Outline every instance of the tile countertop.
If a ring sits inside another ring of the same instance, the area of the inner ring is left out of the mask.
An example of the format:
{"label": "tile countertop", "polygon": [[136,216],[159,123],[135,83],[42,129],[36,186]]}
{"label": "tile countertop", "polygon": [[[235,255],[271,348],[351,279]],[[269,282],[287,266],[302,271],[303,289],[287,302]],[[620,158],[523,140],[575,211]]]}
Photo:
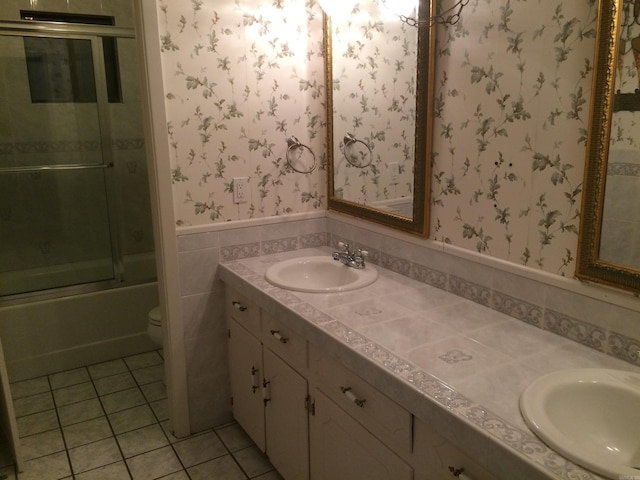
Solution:
{"label": "tile countertop", "polygon": [[225,283],[242,292],[291,328],[342,361],[348,367],[478,460],[502,478],[519,479],[553,478],[572,479],[597,479],[602,478],[573,464],[545,446],[524,423],[519,411],[519,396],[528,384],[543,374],[566,368],[599,367],[629,370],[640,370],[631,365],[473,302],[376,266],[379,276],[374,284],[356,291],[328,294],[302,293],[281,289],[267,282],[263,275],[269,266],[284,259],[313,255],[330,255],[331,248],[314,248],[231,261],[220,264],[219,275]]}

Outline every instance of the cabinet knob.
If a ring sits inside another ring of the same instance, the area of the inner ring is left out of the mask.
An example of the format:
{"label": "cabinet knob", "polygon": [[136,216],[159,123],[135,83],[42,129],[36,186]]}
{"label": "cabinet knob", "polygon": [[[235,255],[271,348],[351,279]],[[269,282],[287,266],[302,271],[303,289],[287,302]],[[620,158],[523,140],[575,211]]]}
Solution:
{"label": "cabinet knob", "polygon": [[274,329],[270,330],[271,335],[279,341],[284,344],[286,344],[289,340],[288,338],[281,335],[279,331],[280,330],[272,330]]}
{"label": "cabinet knob", "polygon": [[366,400],[367,399],[359,399],[352,391],[351,387],[346,387],[340,386],[340,389],[347,399],[348,399],[359,407],[362,408],[364,407]]}
{"label": "cabinet knob", "polygon": [[240,301],[232,301],[232,303],[233,307],[234,307],[240,311],[243,312],[247,310],[247,307],[243,306]]}

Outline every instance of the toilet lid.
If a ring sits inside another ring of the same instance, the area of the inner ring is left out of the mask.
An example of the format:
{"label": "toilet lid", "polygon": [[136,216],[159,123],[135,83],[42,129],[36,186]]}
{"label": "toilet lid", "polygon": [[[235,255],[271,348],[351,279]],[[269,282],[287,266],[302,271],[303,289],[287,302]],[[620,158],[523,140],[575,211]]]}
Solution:
{"label": "toilet lid", "polygon": [[160,308],[161,307],[157,306],[155,307],[149,311],[148,317],[149,319],[149,323],[156,325],[160,325],[161,323],[161,313]]}

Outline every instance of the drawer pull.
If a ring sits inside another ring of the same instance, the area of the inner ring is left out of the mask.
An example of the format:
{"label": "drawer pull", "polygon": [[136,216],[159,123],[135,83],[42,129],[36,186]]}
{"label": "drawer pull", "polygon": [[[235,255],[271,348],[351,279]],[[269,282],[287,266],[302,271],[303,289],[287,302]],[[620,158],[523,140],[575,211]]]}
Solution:
{"label": "drawer pull", "polygon": [[246,311],[248,307],[243,306],[240,301],[232,301],[232,305],[237,309],[242,312]]}
{"label": "drawer pull", "polygon": [[340,388],[342,392],[345,396],[348,399],[359,407],[363,408],[366,401],[366,399],[360,399],[352,392],[351,387],[344,387],[340,386]]}
{"label": "drawer pull", "polygon": [[279,331],[280,330],[272,330],[274,329],[270,330],[271,335],[279,341],[284,344],[286,344],[289,340],[288,338],[281,335]]}
{"label": "drawer pull", "polygon": [[254,395],[259,388],[260,388],[259,383],[258,375],[259,371],[256,367],[252,366],[251,371],[251,376],[252,384],[251,389],[253,394],[254,392]]}

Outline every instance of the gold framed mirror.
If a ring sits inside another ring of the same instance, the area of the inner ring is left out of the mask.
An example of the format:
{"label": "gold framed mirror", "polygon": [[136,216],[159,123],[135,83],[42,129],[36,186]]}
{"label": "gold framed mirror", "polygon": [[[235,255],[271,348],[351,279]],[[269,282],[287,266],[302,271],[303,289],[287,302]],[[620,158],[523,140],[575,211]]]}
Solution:
{"label": "gold framed mirror", "polygon": [[[378,0],[360,0],[350,15],[344,18],[329,18],[326,14],[324,33],[327,105],[328,183],[328,208],[415,234],[427,236],[429,225],[430,170],[433,76],[434,27],[416,28],[402,22],[398,16],[385,11]],[[429,19],[433,0],[420,0],[417,12],[409,13],[421,20]]]}
{"label": "gold framed mirror", "polygon": [[640,175],[640,0],[602,0],[600,4],[591,107],[591,120],[589,126],[576,273],[578,278],[640,293],[640,240],[640,200]]}

